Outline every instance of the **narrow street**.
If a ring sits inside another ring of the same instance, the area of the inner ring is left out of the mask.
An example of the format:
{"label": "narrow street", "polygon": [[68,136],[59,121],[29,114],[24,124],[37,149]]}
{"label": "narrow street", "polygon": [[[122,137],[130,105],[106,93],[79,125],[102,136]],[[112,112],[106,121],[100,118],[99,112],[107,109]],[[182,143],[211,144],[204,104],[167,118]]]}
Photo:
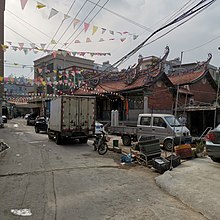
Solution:
{"label": "narrow street", "polygon": [[[205,219],[201,214],[196,212],[159,188],[155,183],[155,177],[159,175],[147,167],[137,166],[122,166],[120,163],[120,155],[109,151],[105,156],[101,156],[96,152],[92,151],[91,140],[87,144],[71,143],[59,146],[52,141],[50,141],[45,133],[35,134],[33,126],[27,126],[25,119],[20,118],[9,120],[4,129],[0,129],[0,137],[11,147],[0,161],[0,220],[24,219],[39,220],[53,220],[92,219],[96,220],[111,219],[188,219]],[[15,216],[11,213],[11,209],[26,209],[31,209],[32,216],[28,217]]]}

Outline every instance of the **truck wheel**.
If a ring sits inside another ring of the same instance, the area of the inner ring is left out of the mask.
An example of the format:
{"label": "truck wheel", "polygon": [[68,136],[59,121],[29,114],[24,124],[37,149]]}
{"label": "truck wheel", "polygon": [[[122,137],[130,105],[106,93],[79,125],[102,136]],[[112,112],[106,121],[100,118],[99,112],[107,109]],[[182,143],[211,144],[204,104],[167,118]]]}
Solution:
{"label": "truck wheel", "polygon": [[39,133],[39,130],[36,126],[35,128],[35,132],[38,133]]}
{"label": "truck wheel", "polygon": [[79,140],[81,141],[79,142],[83,143],[87,143],[88,139],[89,138],[83,138]]}
{"label": "truck wheel", "polygon": [[53,136],[51,134],[49,128],[48,131],[48,138],[51,140],[53,140]]}
{"label": "truck wheel", "polygon": [[63,140],[62,139],[61,135],[59,134],[61,133],[56,133],[56,143],[57,145],[61,145]]}
{"label": "truck wheel", "polygon": [[169,140],[165,140],[163,144],[163,147],[166,149],[164,150],[171,151],[172,151],[173,145],[173,143],[171,139],[167,139]]}
{"label": "truck wheel", "polygon": [[125,134],[122,138],[123,145],[126,146],[131,146],[131,140],[130,136],[126,135]]}

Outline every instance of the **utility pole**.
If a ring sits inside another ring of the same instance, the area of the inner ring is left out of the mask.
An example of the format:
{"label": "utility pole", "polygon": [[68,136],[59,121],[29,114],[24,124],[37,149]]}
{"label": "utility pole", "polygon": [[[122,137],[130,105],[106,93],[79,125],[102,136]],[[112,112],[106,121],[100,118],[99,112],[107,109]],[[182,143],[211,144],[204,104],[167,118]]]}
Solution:
{"label": "utility pole", "polygon": [[4,86],[4,52],[2,47],[1,46],[2,45],[4,45],[4,18],[5,4],[5,0],[0,0],[0,75],[0,79],[3,79],[3,80],[0,80],[0,118],[2,115],[2,106],[3,98]]}

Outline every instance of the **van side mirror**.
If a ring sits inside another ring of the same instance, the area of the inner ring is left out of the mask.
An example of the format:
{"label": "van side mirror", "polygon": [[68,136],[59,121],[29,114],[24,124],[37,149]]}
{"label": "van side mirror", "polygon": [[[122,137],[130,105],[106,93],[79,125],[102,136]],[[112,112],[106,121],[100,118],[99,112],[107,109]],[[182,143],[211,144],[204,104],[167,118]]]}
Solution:
{"label": "van side mirror", "polygon": [[167,125],[165,122],[162,124],[162,127],[165,127],[166,129]]}

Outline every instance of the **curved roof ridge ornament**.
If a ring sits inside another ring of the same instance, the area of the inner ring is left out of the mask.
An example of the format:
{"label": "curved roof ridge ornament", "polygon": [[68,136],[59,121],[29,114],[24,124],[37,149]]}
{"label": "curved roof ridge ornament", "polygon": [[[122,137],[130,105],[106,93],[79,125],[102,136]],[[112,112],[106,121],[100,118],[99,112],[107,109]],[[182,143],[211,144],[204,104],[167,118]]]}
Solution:
{"label": "curved roof ridge ornament", "polygon": [[208,69],[208,66],[212,58],[212,54],[210,53],[208,53],[208,58],[206,62],[204,64],[204,68],[207,69]]}
{"label": "curved roof ridge ornament", "polygon": [[199,62],[198,61],[195,69],[195,70],[199,70],[200,68],[204,68],[206,71],[208,68],[208,66],[212,58],[212,54],[210,53],[208,53],[208,57],[207,61]]}

